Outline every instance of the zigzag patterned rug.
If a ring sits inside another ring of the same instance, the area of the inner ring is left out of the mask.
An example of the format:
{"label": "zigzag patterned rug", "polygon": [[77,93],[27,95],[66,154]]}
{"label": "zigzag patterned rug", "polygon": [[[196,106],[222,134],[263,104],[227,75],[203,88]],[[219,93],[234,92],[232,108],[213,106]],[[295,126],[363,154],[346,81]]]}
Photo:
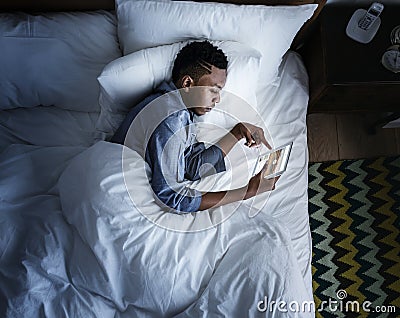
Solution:
{"label": "zigzag patterned rug", "polygon": [[309,164],[309,208],[313,245],[313,279],[314,297],[317,317],[400,317],[400,157],[388,157],[384,158],[359,160],[350,160]]}

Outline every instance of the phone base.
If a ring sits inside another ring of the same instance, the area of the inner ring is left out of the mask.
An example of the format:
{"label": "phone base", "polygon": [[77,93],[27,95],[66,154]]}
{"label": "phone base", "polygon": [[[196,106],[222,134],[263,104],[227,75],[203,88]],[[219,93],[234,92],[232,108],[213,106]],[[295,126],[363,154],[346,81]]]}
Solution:
{"label": "phone base", "polygon": [[380,26],[381,22],[380,17],[377,17],[368,30],[361,29],[358,24],[361,19],[367,11],[363,9],[357,9],[354,13],[349,22],[346,29],[346,33],[349,37],[358,42],[366,44],[370,42],[373,38],[377,32]]}

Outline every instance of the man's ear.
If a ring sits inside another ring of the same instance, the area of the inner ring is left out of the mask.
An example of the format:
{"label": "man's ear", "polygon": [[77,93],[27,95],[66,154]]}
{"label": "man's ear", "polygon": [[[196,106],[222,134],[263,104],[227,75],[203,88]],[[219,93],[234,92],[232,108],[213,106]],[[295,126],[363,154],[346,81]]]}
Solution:
{"label": "man's ear", "polygon": [[184,92],[188,92],[190,87],[193,87],[194,85],[195,84],[193,78],[188,75],[186,75],[181,78],[181,87],[186,91]]}

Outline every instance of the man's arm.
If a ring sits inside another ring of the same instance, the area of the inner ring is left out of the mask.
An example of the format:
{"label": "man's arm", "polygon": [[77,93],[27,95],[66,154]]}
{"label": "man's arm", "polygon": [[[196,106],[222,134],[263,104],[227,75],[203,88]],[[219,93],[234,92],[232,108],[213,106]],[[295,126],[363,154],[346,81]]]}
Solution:
{"label": "man's arm", "polygon": [[198,180],[202,177],[206,176],[212,173],[217,173],[225,171],[225,165],[223,153],[219,147],[215,145],[205,148],[204,143],[200,142],[192,145],[187,149],[185,151],[185,177],[189,180],[194,181]]}
{"label": "man's arm", "polygon": [[[261,177],[261,172],[257,175],[251,178],[247,187],[234,190],[209,193],[203,194],[193,189],[187,188],[185,183],[181,183],[181,180],[176,180],[183,178],[185,167],[184,157],[182,155],[181,150],[184,145],[184,140],[180,141],[179,136],[178,129],[171,129],[172,126],[163,122],[154,132],[150,139],[146,153],[147,161],[151,163],[152,174],[151,185],[156,195],[161,202],[179,212],[193,212],[219,206],[233,202],[249,198],[257,194],[273,189],[277,179],[266,180]],[[245,135],[247,127],[242,127],[243,124],[237,124],[233,130],[237,136],[241,136]],[[175,157],[178,160],[170,160]],[[244,137],[239,137],[236,141]]]}
{"label": "man's arm", "polygon": [[263,129],[257,126],[253,125],[249,123],[237,123],[232,129],[232,130],[223,137],[220,140],[217,144],[221,149],[223,153],[224,157],[226,156],[236,143],[243,138],[247,139],[246,140],[246,146],[251,147],[259,146],[262,142],[267,148],[271,149],[271,147],[267,141],[265,137]]}
{"label": "man's arm", "polygon": [[163,131],[156,131],[151,140],[147,153],[152,164],[152,174],[151,185],[159,200],[179,213],[182,212],[194,212],[216,207],[230,203],[250,198],[258,194],[268,191],[273,190],[279,177],[272,179],[265,179],[263,176],[265,169],[263,169],[255,176],[251,178],[247,186],[238,189],[226,191],[203,193],[203,194],[193,189],[188,188],[184,183],[180,183],[176,179],[179,174],[179,166],[183,169],[184,163],[179,164],[178,161],[171,161],[170,158],[179,158],[180,151],[176,146],[180,143],[176,141],[166,145],[168,140],[172,135],[177,136],[172,130],[167,129]]}
{"label": "man's arm", "polygon": [[200,205],[199,210],[204,210],[221,206],[226,204],[243,200],[250,198],[262,193],[273,190],[275,189],[275,185],[278,180],[280,176],[274,177],[276,178],[266,179],[264,177],[264,168],[258,174],[251,178],[247,186],[238,189],[226,191],[216,192],[211,192],[203,194]]}
{"label": "man's arm", "polygon": [[245,137],[246,141],[246,145],[250,147],[260,146],[261,142],[269,148],[271,148],[264,135],[263,129],[254,125],[247,123],[239,123],[215,145],[205,148],[204,144],[200,142],[188,149],[189,153],[185,154],[186,162],[186,170],[185,177],[189,180],[194,181],[200,179],[202,175],[209,175],[208,171],[200,171],[201,167],[207,167],[203,164],[209,163],[208,167],[213,167],[214,173],[225,171],[225,167],[224,158],[238,141]]}

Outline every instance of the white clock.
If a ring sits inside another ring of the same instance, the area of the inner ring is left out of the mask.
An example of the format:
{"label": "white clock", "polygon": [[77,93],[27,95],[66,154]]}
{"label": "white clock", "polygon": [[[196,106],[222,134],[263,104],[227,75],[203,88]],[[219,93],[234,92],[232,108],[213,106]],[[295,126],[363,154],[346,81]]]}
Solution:
{"label": "white clock", "polygon": [[391,71],[395,73],[399,73],[400,71],[400,45],[394,45],[390,47],[389,47],[383,55],[382,58],[382,63],[384,67]]}
{"label": "white clock", "polygon": [[381,61],[384,67],[391,71],[395,73],[399,73],[400,71],[400,26],[397,26],[392,30],[391,35],[391,41],[393,45],[388,48],[383,55]]}

